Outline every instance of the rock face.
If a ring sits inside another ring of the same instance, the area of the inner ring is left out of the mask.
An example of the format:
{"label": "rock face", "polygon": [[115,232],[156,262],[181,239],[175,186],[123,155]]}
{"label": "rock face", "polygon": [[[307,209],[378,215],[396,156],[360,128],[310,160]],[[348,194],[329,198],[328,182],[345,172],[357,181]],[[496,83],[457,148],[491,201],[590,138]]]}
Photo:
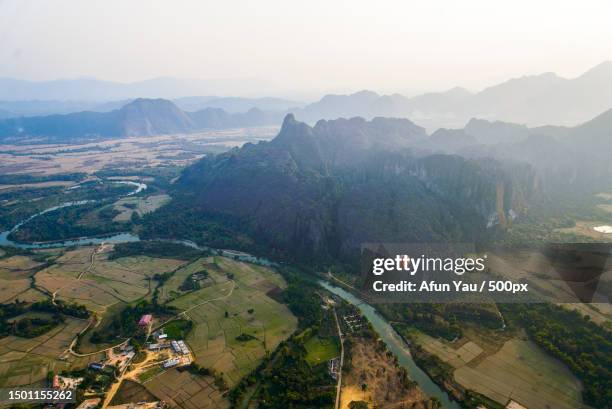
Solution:
{"label": "rock face", "polygon": [[[312,128],[288,114],[278,135],[273,141],[247,145],[218,156],[205,158],[185,170],[178,183],[183,199],[203,213],[240,222],[246,232],[297,258],[312,257],[351,257],[364,242],[396,242],[458,240],[474,240],[492,222],[506,221],[510,213],[520,214],[524,205],[523,199],[530,194],[501,164],[491,160],[479,161],[446,155],[413,156],[408,148],[426,137],[425,131],[407,120],[377,118],[371,121],[355,118],[347,120],[320,121]],[[529,178],[529,170],[521,169]]]}

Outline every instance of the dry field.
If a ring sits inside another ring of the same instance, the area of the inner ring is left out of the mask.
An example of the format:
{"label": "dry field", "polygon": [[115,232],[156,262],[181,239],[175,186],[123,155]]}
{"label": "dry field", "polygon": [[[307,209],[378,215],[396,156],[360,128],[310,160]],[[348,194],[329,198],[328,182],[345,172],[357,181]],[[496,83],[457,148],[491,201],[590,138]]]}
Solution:
{"label": "dry field", "polygon": [[[169,304],[186,311],[186,317],[192,319],[196,325],[187,338],[187,342],[195,354],[197,363],[224,373],[226,379],[231,387],[257,366],[266,353],[274,350],[281,341],[288,338],[297,328],[297,320],[286,307],[270,298],[267,293],[273,289],[286,287],[284,281],[278,274],[267,268],[239,262],[221,257],[214,257],[206,267],[214,284],[176,299]],[[246,341],[239,341],[235,338],[242,334],[248,334],[256,338]],[[228,273],[235,275],[233,281],[227,278]],[[252,309],[252,313],[247,312]]]}
{"label": "dry field", "polygon": [[[141,216],[154,211],[170,201],[170,196],[165,194],[153,195],[146,197],[129,197],[123,198],[114,203],[114,209],[120,212],[113,220],[116,221],[129,221],[135,211],[140,216]],[[135,208],[127,207],[131,206]]]}
{"label": "dry field", "polygon": [[[405,388],[399,376],[399,369],[395,364],[393,357],[388,356],[385,351],[378,349],[375,342],[356,337],[351,352],[351,370],[343,372],[341,396],[341,409],[348,409],[351,401],[367,401],[371,407],[399,407],[403,404],[407,407],[418,409],[427,407],[423,402],[427,398],[418,387]],[[367,385],[365,391],[361,388],[363,384]]]}
{"label": "dry field", "polygon": [[38,291],[30,288],[31,277],[34,272],[41,264],[25,256],[14,256],[0,260],[0,303],[8,303],[18,299],[22,301],[36,301],[44,298],[44,295]]}
{"label": "dry field", "polygon": [[549,356],[535,344],[526,338],[508,338],[496,333],[485,334],[468,329],[462,342],[450,343],[435,339],[420,332],[417,337],[418,343],[427,351],[435,355],[455,368],[454,375],[456,381],[465,388],[474,390],[496,401],[505,404],[510,397],[531,409],[572,408],[582,408],[581,392],[582,386],[578,379],[559,361]]}
{"label": "dry field", "polygon": [[485,395],[494,400],[505,403],[509,397],[531,409],[543,409],[558,408],[577,409],[583,407],[581,396],[582,385],[562,363],[550,357],[529,340],[514,339],[507,342],[500,351],[493,355],[489,356],[473,368],[467,365],[456,370],[454,374],[456,381],[462,385]]}
{"label": "dry field", "polygon": [[104,313],[106,309],[115,304],[135,301],[150,294],[150,279],[154,274],[169,271],[181,265],[182,261],[170,259],[159,259],[141,256],[109,260],[107,253],[95,253],[99,247],[83,247],[68,252],[56,260],[55,264],[38,272],[35,277],[37,285],[56,295],[60,299],[79,303],[98,313]]}
{"label": "dry field", "polygon": [[205,377],[195,376],[187,371],[179,371],[176,369],[171,369],[147,382],[145,386],[149,391],[159,399],[165,401],[172,407],[177,407],[189,409],[202,409],[200,408],[222,409],[229,408],[229,402],[222,395],[213,384],[214,380],[212,377]]}
{"label": "dry field", "polygon": [[81,144],[0,145],[0,174],[17,173],[39,173],[48,175],[62,173],[83,172],[92,173],[106,167],[123,167],[173,165],[183,166],[202,156],[207,152],[227,150],[235,146],[240,146],[245,143],[271,139],[278,131],[278,127],[254,127],[248,128],[200,132],[191,134],[171,135],[163,135],[148,137],[128,137]]}
{"label": "dry field", "polygon": [[64,323],[59,325],[47,333],[35,338],[29,339],[10,336],[0,339],[0,387],[35,384],[45,379],[49,371],[58,372],[62,370],[85,366],[92,360],[100,359],[100,356],[93,355],[87,358],[77,358],[69,356],[66,360],[60,359],[68,348],[74,337],[87,326],[87,321],[67,317]]}

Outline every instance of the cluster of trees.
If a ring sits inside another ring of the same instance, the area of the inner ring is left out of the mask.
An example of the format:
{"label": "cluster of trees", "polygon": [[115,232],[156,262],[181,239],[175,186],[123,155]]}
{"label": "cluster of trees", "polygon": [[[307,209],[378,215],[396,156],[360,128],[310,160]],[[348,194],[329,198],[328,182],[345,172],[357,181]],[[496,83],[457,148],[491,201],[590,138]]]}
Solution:
{"label": "cluster of trees", "polygon": [[376,307],[387,320],[394,322],[402,322],[406,325],[417,329],[434,337],[439,337],[451,341],[462,336],[462,330],[455,316],[454,315],[445,313],[445,306],[441,304],[381,304]]}
{"label": "cluster of trees", "polygon": [[35,318],[23,318],[15,322],[13,326],[13,334],[19,337],[28,338],[34,338],[46,333],[64,321],[60,314],[56,314],[49,318],[33,317]]}
{"label": "cluster of trees", "polygon": [[259,399],[259,406],[264,409],[277,409],[293,407],[313,407],[324,408],[333,405],[335,398],[335,390],[332,379],[327,372],[327,366],[319,365],[313,368],[306,361],[306,350],[300,342],[294,342],[290,341],[281,346],[272,368],[269,372],[264,374]]}
{"label": "cluster of trees", "polygon": [[[66,303],[59,301],[55,304],[48,300],[44,300],[30,304],[23,302],[16,301],[11,304],[0,304],[0,337],[11,335],[27,338],[34,338],[47,332],[55,327],[64,321],[64,315],[80,318],[85,318],[89,317],[89,312],[84,306],[73,303]],[[11,319],[30,311],[49,313],[49,316],[33,317],[24,317],[20,319],[9,322]]]}
{"label": "cluster of trees", "polygon": [[187,337],[187,336],[193,328],[193,321],[189,320],[179,319],[181,320],[176,320],[172,321],[165,326],[164,325],[164,330],[166,334],[167,334],[169,338],[178,339],[183,339]]}
{"label": "cluster of trees", "polygon": [[416,304],[382,304],[377,306],[379,310],[389,321],[400,321],[429,335],[451,341],[462,336],[461,323],[469,322],[492,329],[497,329],[503,326],[502,318],[494,305],[468,304]]}
{"label": "cluster of trees", "polygon": [[70,316],[77,318],[85,319],[90,316],[90,312],[85,306],[74,303],[70,303],[59,300],[56,300],[55,303],[50,300],[46,300],[33,303],[30,308],[35,311],[47,312],[55,314],[62,314]]}
{"label": "cluster of trees", "polygon": [[156,314],[160,315],[167,314],[174,314],[178,311],[172,307],[143,300],[135,305],[125,307],[117,317],[105,328],[101,330],[93,332],[90,341],[95,344],[98,343],[108,343],[118,339],[130,337],[137,333],[139,320],[143,314]]}
{"label": "cluster of trees", "polygon": [[[45,209],[68,202],[88,200],[92,203],[62,208],[42,214],[21,226],[17,231],[11,233],[11,239],[25,241],[49,241],[91,235],[103,235],[125,230],[126,224],[112,221],[113,217],[117,214],[110,205],[119,197],[128,193],[134,188],[130,186],[108,183],[87,182],[80,185],[79,189],[66,190],[62,187],[54,187],[42,189],[30,189],[4,192],[0,194],[0,200],[9,199],[1,196],[6,194],[11,197],[12,205],[0,207],[0,224],[6,227],[12,227],[17,223]],[[34,198],[41,199],[36,201],[30,200]]]}
{"label": "cluster of trees", "polygon": [[194,276],[198,276],[202,279],[207,278],[209,274],[207,270],[202,270],[197,272],[186,277],[184,281],[179,288],[182,291],[186,291],[186,292],[199,290],[201,288],[200,279]]}
{"label": "cluster of trees", "polygon": [[534,341],[550,354],[564,362],[570,369],[584,384],[583,397],[586,403],[594,407],[603,408],[608,407],[612,399],[612,331],[598,325],[590,320],[589,316],[582,316],[579,312],[550,304],[508,304],[503,306],[503,314],[509,321],[511,325],[519,325],[523,327]]}
{"label": "cluster of trees", "polygon": [[[100,203],[89,203],[84,205],[66,207],[50,212],[42,214],[26,223],[17,230],[10,234],[11,239],[24,242],[49,241],[88,236],[92,236],[108,234],[118,232],[125,230],[125,225],[118,222],[113,222],[112,219],[118,213],[111,207],[106,208],[98,212],[95,218],[92,213],[97,210],[101,205]],[[86,218],[90,218],[97,221],[101,219],[104,223],[85,223]]]}
{"label": "cluster of trees", "polygon": [[[112,253],[109,254],[109,259],[115,259],[123,257],[137,256],[141,255],[160,258],[169,257],[177,259],[188,260],[198,257],[207,255],[208,252],[203,251],[187,246],[183,244],[164,241],[139,241],[137,242],[129,242],[116,244]],[[173,273],[165,273],[171,275]]]}
{"label": "cluster of trees", "polygon": [[242,232],[244,226],[232,219],[216,215],[206,215],[186,204],[193,200],[192,198],[183,198],[175,195],[175,200],[162,207],[155,212],[147,214],[141,219],[139,235],[145,239],[165,238],[176,239],[188,239],[200,245],[216,248],[231,248],[237,250],[246,251],[252,254],[263,254],[266,250],[264,245],[257,245],[255,241]]}
{"label": "cluster of trees", "polygon": [[297,318],[300,328],[305,328],[315,325],[320,324],[322,318],[321,299],[315,292],[317,288],[315,284],[294,271],[287,268],[281,268],[280,270],[288,284],[282,295],[283,301]]}

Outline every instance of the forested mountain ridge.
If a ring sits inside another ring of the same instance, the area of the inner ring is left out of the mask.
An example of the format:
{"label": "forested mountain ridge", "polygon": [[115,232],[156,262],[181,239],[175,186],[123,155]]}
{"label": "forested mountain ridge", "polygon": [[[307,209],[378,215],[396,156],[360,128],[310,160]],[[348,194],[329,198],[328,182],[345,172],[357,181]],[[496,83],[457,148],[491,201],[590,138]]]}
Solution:
{"label": "forested mountain ridge", "polygon": [[[271,141],[249,144],[220,155],[205,158],[185,170],[178,182],[181,200],[197,212],[226,220],[240,221],[246,232],[295,257],[349,257],[357,251],[361,243],[378,241],[397,242],[473,239],[488,226],[505,223],[523,212],[534,185],[529,168],[518,166],[508,171],[507,165],[491,160],[469,160],[453,155],[434,155],[419,157],[410,153],[410,146],[427,137],[424,130],[407,120],[377,118],[371,121],[355,118],[349,120],[319,121],[313,128],[288,114],[277,137]],[[513,174],[520,174],[523,178],[515,178]]]}

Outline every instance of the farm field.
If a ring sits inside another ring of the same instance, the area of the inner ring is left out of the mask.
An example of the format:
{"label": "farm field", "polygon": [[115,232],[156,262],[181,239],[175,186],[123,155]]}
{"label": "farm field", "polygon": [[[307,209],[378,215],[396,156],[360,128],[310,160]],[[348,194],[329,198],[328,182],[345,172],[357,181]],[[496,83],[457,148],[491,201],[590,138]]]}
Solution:
{"label": "farm field", "polygon": [[176,369],[170,369],[155,377],[143,385],[159,399],[165,401],[172,407],[179,407],[187,409],[198,409],[202,408],[221,409],[229,408],[229,402],[215,386],[213,377],[207,377],[195,376],[186,370],[180,371]]}
{"label": "farm field", "polygon": [[482,394],[496,401],[504,404],[511,398],[531,409],[566,408],[583,408],[581,396],[582,385],[561,362],[549,356],[535,344],[526,338],[518,337],[509,339],[500,344],[501,338],[480,342],[476,335],[468,331],[469,341],[455,345],[447,343],[420,333],[417,338],[419,343],[426,351],[435,355],[455,368],[454,378],[462,386]]}
{"label": "farm field", "polygon": [[[279,343],[290,336],[297,328],[297,320],[286,307],[269,297],[267,293],[275,289],[285,287],[284,281],[278,274],[267,268],[235,261],[221,257],[209,258],[206,267],[214,284],[176,299],[169,304],[185,311],[184,316],[192,320],[195,324],[186,341],[193,350],[198,364],[222,372],[231,387],[255,368],[266,354],[274,350]],[[245,340],[235,339],[242,334],[250,335],[253,339]],[[228,278],[228,274],[233,274],[233,279]]]}
{"label": "farm field", "polygon": [[108,253],[98,247],[84,247],[67,252],[56,260],[53,265],[38,272],[35,277],[36,284],[50,293],[55,293],[57,298],[68,301],[82,304],[101,315],[110,307],[115,304],[132,302],[148,296],[150,292],[150,279],[153,275],[171,270],[181,265],[182,261],[170,259],[160,259],[142,256],[129,257],[112,260],[108,260]]}
{"label": "farm field", "polygon": [[[193,274],[202,270],[208,270],[214,267],[214,259],[207,257],[201,258],[182,266],[169,278],[159,290],[159,298],[160,302],[168,302],[182,295],[180,288],[186,278]],[[222,282],[226,282],[227,280],[226,276],[217,274],[218,275],[211,274],[204,284],[204,288],[216,284],[215,277]]]}
{"label": "farm field", "polygon": [[155,396],[150,393],[145,387],[136,382],[129,380],[123,380],[118,390],[110,404],[113,406],[116,405],[125,404],[133,402],[147,402],[156,401]]}
{"label": "farm field", "polygon": [[17,299],[24,301],[37,301],[44,298],[44,294],[31,288],[31,277],[34,273],[42,264],[26,256],[12,256],[4,259],[0,259],[0,303],[10,303]]}
{"label": "farm field", "polygon": [[87,326],[87,321],[67,317],[64,323],[57,326],[47,333],[35,338],[29,339],[11,336],[0,339],[0,387],[4,387],[34,384],[45,380],[49,371],[58,372],[62,370],[86,366],[90,362],[100,359],[100,355],[92,355],[88,357],[78,358],[65,353],[74,337]]}
{"label": "farm field", "polygon": [[183,166],[201,157],[208,152],[222,152],[245,143],[271,139],[278,131],[278,126],[258,127],[203,131],[189,134],[118,138],[87,143],[76,144],[64,144],[0,145],[0,173],[34,173],[48,175],[63,173],[80,172],[92,173],[101,169],[113,167],[155,166],[166,165]]}

